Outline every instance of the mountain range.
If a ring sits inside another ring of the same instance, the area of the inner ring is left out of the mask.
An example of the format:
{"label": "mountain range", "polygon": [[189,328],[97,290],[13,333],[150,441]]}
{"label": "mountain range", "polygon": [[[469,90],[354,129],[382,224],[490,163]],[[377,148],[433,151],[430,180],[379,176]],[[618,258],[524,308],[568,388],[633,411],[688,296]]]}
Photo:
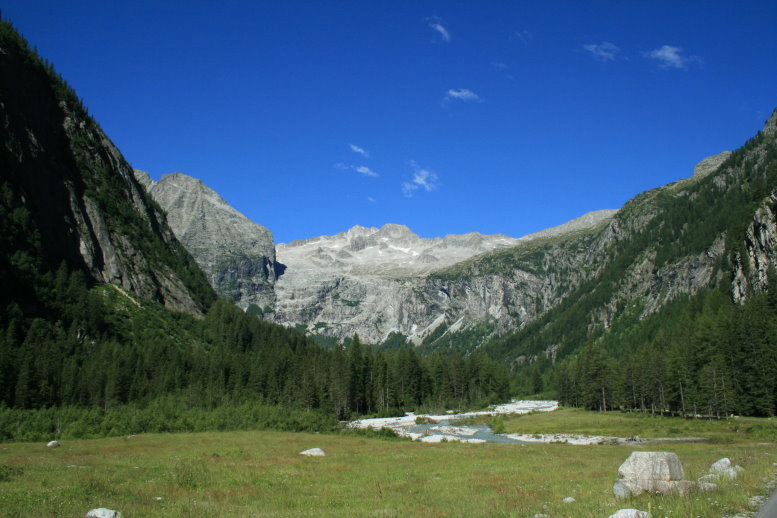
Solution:
{"label": "mountain range", "polygon": [[591,228],[611,219],[617,210],[602,210],[589,213],[565,224],[519,238],[502,235],[484,235],[475,232],[429,239],[419,237],[404,225],[387,224],[380,228],[354,227],[340,234],[316,237],[274,246],[271,233],[260,225],[251,222],[200,181],[180,173],[166,174],[156,183],[143,171],[135,171],[136,177],[166,212],[172,229],[208,276],[215,290],[245,309],[254,304],[266,319],[316,335],[340,340],[358,335],[369,343],[382,343],[393,334],[401,335],[418,345],[442,325],[463,329],[493,318],[502,319],[505,325],[516,325],[514,321],[506,322],[503,304],[468,295],[464,301],[450,299],[445,293],[458,288],[441,288],[429,280],[432,275],[476,256]]}
{"label": "mountain range", "polygon": [[[316,237],[273,246],[271,232],[245,218],[199,181],[177,172],[154,182],[142,171],[135,174],[167,213],[173,231],[207,273],[215,290],[244,308],[254,305],[266,320],[301,329],[320,338],[342,340],[357,335],[371,344],[408,341],[431,350],[439,347],[469,350],[532,323],[558,306],[584,284],[595,280],[618,253],[618,247],[641,232],[662,210],[660,201],[665,197],[691,200],[698,185],[709,181],[721,191],[727,188],[725,177],[738,174],[729,161],[732,152],[726,151],[698,162],[691,177],[643,194],[627,203],[624,210],[601,210],[588,213],[568,223],[518,238],[473,233],[428,239],[417,236],[406,226],[389,223],[378,229],[356,226],[340,234]],[[616,290],[589,317],[594,325],[608,326],[627,302],[637,296],[644,298],[643,316],[656,312],[669,302],[719,282],[718,258],[725,253],[724,234],[710,235],[698,252],[657,266],[655,261],[659,242],[646,242],[638,254],[638,262],[623,271]],[[754,282],[762,290],[765,271],[754,278],[740,269],[731,296],[741,300]],[[752,253],[768,254],[759,260],[768,264],[773,250]],[[762,131],[768,136],[774,124],[773,116]]]}

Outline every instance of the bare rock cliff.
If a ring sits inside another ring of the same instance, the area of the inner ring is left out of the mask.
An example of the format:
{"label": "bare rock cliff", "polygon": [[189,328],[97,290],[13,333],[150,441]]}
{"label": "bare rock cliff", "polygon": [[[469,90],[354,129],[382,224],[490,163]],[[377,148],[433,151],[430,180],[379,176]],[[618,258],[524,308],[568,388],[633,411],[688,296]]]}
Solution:
{"label": "bare rock cliff", "polygon": [[159,301],[170,309],[200,315],[214,295],[191,257],[176,239],[166,222],[164,214],[135,180],[132,169],[117,149],[86,111],[74,93],[49,66],[44,65],[22,39],[9,30],[4,30],[0,44],[0,126],[3,130],[0,148],[0,173],[5,195],[13,198],[13,205],[22,204],[36,230],[40,253],[48,268],[55,268],[63,262],[74,268],[82,269],[97,282],[116,283],[144,298]]}
{"label": "bare rock cliff", "polygon": [[[340,338],[357,334],[368,342],[380,343],[396,332],[418,344],[486,322],[493,324],[497,332],[502,332],[531,320],[556,302],[572,283],[588,278],[594,269],[579,266],[592,258],[585,244],[591,237],[589,230],[607,223],[616,211],[597,211],[561,226],[518,239],[500,235],[464,234],[431,239],[420,238],[405,226],[389,224],[379,229],[358,227],[334,236],[324,236],[277,246],[278,258],[287,268],[276,284],[276,303],[271,318],[278,323],[306,328],[310,332]],[[574,235],[581,241],[569,240],[569,246],[556,246],[558,237]],[[541,265],[536,263],[537,250],[552,249]],[[478,258],[492,257],[499,265],[483,266]],[[544,271],[552,265],[559,270],[552,273]]]}
{"label": "bare rock cliff", "polygon": [[215,192],[199,180],[180,173],[166,174],[158,182],[154,182],[147,173],[135,170],[135,177],[167,213],[168,222],[176,236],[193,256],[218,294],[234,301],[244,309],[253,303],[261,308],[272,305],[275,299],[273,288],[276,278],[276,267],[275,250],[272,233],[266,228],[254,223],[229,205]]}

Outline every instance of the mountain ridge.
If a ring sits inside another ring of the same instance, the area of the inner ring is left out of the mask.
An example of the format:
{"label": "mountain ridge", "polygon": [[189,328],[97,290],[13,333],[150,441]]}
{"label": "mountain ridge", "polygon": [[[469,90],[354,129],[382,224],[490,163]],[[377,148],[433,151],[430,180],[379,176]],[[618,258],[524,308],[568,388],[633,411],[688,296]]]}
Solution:
{"label": "mountain ridge", "polygon": [[189,251],[207,276],[212,287],[222,296],[234,301],[244,309],[253,304],[262,307],[274,302],[273,286],[276,278],[276,257],[273,237],[270,230],[253,222],[231,206],[217,193],[200,180],[178,172],[164,175],[156,182],[146,172],[135,170],[134,175],[154,199],[166,211],[169,224],[178,239]]}
{"label": "mountain ridge", "polygon": [[[264,318],[290,327],[303,328],[309,333],[343,339],[356,334],[371,343],[380,343],[398,333],[417,345],[430,344],[439,338],[484,325],[490,330],[480,340],[497,336],[535,320],[560,303],[570,290],[596,277],[601,268],[601,260],[587,248],[603,251],[617,243],[623,230],[616,219],[622,210],[604,210],[590,212],[563,224],[517,238],[501,235],[483,235],[476,232],[432,238],[421,238],[405,225],[389,223],[379,228],[356,225],[344,232],[298,240],[275,246],[279,274],[272,282],[273,298],[262,307]],[[680,193],[710,176],[730,158],[730,151],[702,159],[695,167],[692,176],[638,195],[627,203],[628,211],[637,211],[628,224],[635,231],[655,213],[654,197],[666,192]],[[654,311],[681,293],[689,293],[711,280],[712,272],[707,260],[697,258],[671,271],[658,270],[655,278],[639,289],[658,289],[667,278],[684,279],[648,305],[648,312]],[[720,241],[711,244],[707,254],[714,259],[723,251]],[[614,306],[602,314],[605,323],[617,312]],[[593,245],[594,233],[601,245]],[[545,265],[535,262],[542,255]],[[559,267],[559,273],[548,273]]]}
{"label": "mountain ridge", "polygon": [[[29,290],[33,278],[64,265],[81,271],[94,282],[116,283],[144,298],[160,302],[168,308],[201,316],[215,295],[187,251],[176,239],[166,222],[165,215],[135,180],[127,161],[88,113],[79,99],[49,64],[43,62],[7,22],[0,22],[0,116],[4,131],[4,145],[0,150],[1,175],[3,182],[3,207],[9,216],[7,249],[24,249],[24,262],[17,256],[3,258],[2,273],[16,286],[4,294],[13,302],[37,298]],[[22,234],[12,237],[15,219],[23,215],[26,227]]]}

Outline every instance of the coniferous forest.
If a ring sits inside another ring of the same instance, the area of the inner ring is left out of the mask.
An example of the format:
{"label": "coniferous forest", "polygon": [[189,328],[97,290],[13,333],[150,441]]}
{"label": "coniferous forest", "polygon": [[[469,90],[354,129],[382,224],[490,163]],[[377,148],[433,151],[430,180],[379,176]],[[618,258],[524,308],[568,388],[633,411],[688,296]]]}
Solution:
{"label": "coniferous forest", "polygon": [[645,322],[639,333],[630,333],[625,337],[628,347],[610,337],[599,344],[587,346],[576,355],[561,362],[554,371],[554,380],[562,404],[596,410],[623,409],[654,413],[722,418],[730,415],[773,416],[777,410],[775,398],[777,374],[777,306],[774,295],[775,291],[754,297],[741,307],[731,304],[724,293],[713,291],[675,302]]}
{"label": "coniferous forest", "polygon": [[[376,352],[355,337],[347,345],[326,350],[302,334],[263,321],[224,300],[216,300],[202,320],[144,301],[139,304],[111,286],[88,287],[81,272],[70,272],[63,266],[53,274],[40,276],[53,282],[40,288],[49,294],[46,317],[25,315],[14,305],[13,317],[3,319],[4,330],[0,343],[0,438],[35,438],[56,432],[78,435],[124,434],[151,431],[261,427],[297,429],[335,429],[337,421],[355,415],[395,415],[421,408],[436,409],[457,408],[496,403],[510,397],[508,369],[482,354],[419,356],[411,346]],[[39,419],[36,424],[19,425],[27,419]]]}
{"label": "coniferous forest", "polygon": [[[774,131],[760,133],[728,158],[721,168],[728,171],[727,175],[705,177],[686,186],[661,188],[633,199],[620,212],[617,218],[630,217],[650,196],[659,211],[647,226],[622,241],[601,274],[536,322],[486,345],[493,357],[505,357],[515,350],[534,352],[538,361],[520,367],[522,382],[528,391],[533,376],[552,386],[563,404],[597,410],[621,409],[689,416],[725,417],[731,414],[773,416],[777,411],[775,375],[777,371],[777,273],[772,265],[759,265],[757,260],[747,259],[772,222],[754,222],[754,213],[773,214],[777,184],[777,139]],[[629,277],[629,268],[648,253],[653,253],[652,268],[680,262],[703,252],[719,236],[721,253],[717,255],[710,285],[693,294],[678,297],[646,316],[647,295],[641,293],[619,302],[618,312],[607,328],[590,317],[616,294],[620,281]],[[762,276],[768,280],[762,290],[754,291],[744,300],[735,301],[732,293],[737,267],[743,276]],[[539,353],[546,344],[559,344],[556,365]]]}

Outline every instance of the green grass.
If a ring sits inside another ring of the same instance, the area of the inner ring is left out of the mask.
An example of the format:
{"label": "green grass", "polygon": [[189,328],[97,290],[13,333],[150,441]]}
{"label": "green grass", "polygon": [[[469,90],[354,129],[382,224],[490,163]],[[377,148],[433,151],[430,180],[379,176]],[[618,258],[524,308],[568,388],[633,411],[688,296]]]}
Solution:
{"label": "green grass", "polygon": [[[621,508],[651,509],[654,517],[718,517],[747,510],[748,496],[765,493],[766,481],[776,477],[777,443],[749,439],[740,432],[713,429],[716,424],[691,421],[690,435],[716,434],[716,442],[637,446],[605,446],[461,444],[457,443],[428,444],[353,435],[267,432],[239,432],[180,434],[151,434],[132,437],[62,442],[62,447],[48,450],[44,443],[0,443],[0,517],[51,516],[82,517],[89,509],[102,506],[122,511],[124,518],[155,516],[213,517],[270,516],[286,517],[319,516],[458,516],[530,517],[543,512],[553,517],[602,518]],[[746,469],[737,480],[723,483],[717,492],[680,497],[643,496],[616,502],[611,491],[618,467],[634,449],[674,451],[680,456],[688,479],[693,480],[706,473],[711,463],[725,455]],[[657,425],[648,417],[618,422],[620,416],[563,410],[553,414],[503,419],[507,431],[579,431],[585,427],[596,433],[631,435],[633,429],[667,431],[671,423]],[[323,448],[328,456],[321,458],[302,457],[298,452],[313,447]],[[549,428],[515,428],[520,421]],[[577,499],[572,505],[561,502],[567,495]],[[562,429],[567,425],[580,426],[579,430]]]}
{"label": "green grass", "polygon": [[535,412],[530,414],[479,419],[486,424],[491,424],[490,419],[497,419],[505,433],[537,434],[542,433],[572,433],[621,437],[638,436],[644,438],[659,438],[698,437],[707,439],[712,443],[748,442],[761,441],[777,442],[777,419],[738,418],[726,420],[715,420],[687,419],[648,414],[612,412],[603,413],[571,408],[562,408],[554,412]]}

